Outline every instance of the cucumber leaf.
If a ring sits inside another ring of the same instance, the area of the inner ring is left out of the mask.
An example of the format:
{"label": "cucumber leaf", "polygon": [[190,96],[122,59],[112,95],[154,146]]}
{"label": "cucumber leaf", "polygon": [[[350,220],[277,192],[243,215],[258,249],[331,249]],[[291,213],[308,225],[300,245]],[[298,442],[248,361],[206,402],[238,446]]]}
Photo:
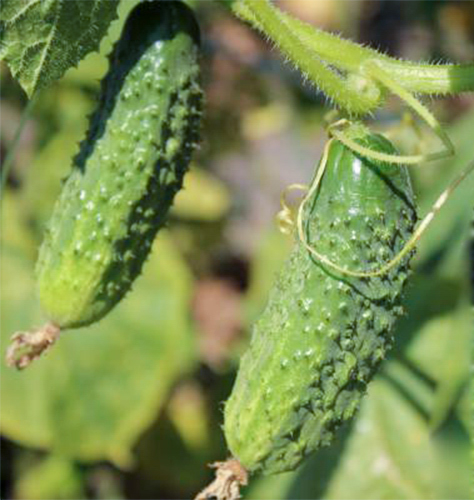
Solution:
{"label": "cucumber leaf", "polygon": [[73,67],[90,52],[99,50],[100,41],[105,35],[112,20],[116,18],[118,0],[3,0],[0,15],[0,59],[6,61],[13,75],[19,82],[29,97],[61,77],[69,68]]}

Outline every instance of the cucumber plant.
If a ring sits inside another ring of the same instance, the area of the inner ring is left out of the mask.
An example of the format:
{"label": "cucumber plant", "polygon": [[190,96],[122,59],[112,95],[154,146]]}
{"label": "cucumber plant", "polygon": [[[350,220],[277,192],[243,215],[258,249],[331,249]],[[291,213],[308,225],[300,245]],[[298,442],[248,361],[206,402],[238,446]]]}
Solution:
{"label": "cucumber plant", "polygon": [[[392,342],[391,327],[401,311],[400,301],[414,245],[447,198],[474,166],[470,167],[445,190],[426,217],[416,226],[416,209],[406,166],[454,154],[452,143],[432,113],[414,95],[454,94],[474,89],[474,66],[418,64],[400,61],[323,32],[278,10],[267,0],[233,0],[231,9],[270,39],[301,72],[327,95],[345,117],[329,127],[330,138],[318,170],[294,218],[287,209],[280,218],[295,237],[294,251],[281,272],[266,309],[254,329],[250,350],[243,358],[234,390],[225,407],[225,434],[234,459],[216,465],[222,488],[211,487],[199,497],[238,498],[238,484],[246,484],[248,472],[274,473],[295,468],[307,454],[330,442],[339,425],[353,416],[366,387]],[[197,138],[201,101],[197,57],[198,37],[196,24],[189,10],[179,2],[142,2],[132,14],[112,55],[110,71],[103,84],[100,105],[59,200],[41,250],[37,268],[40,298],[50,322],[38,331],[16,334],[8,361],[22,368],[56,340],[61,329],[76,328],[95,322],[108,313],[127,292],[140,271],[157,230],[163,225],[166,213],[181,182]],[[428,154],[398,154],[388,141],[352,120],[372,113],[383,105],[390,92],[398,96],[438,135],[444,149]]]}
{"label": "cucumber plant", "polygon": [[38,331],[17,333],[7,355],[8,363],[24,368],[57,338],[61,330],[89,325],[106,315],[130,289],[150,251],[156,233],[163,225],[175,194],[181,187],[183,178],[198,140],[202,101],[199,60],[199,29],[192,10],[180,1],[167,2],[143,2],[133,9],[110,56],[110,69],[103,81],[98,109],[92,116],[89,130],[73,163],[73,167],[55,207],[40,250],[36,269],[40,302],[49,322]]}

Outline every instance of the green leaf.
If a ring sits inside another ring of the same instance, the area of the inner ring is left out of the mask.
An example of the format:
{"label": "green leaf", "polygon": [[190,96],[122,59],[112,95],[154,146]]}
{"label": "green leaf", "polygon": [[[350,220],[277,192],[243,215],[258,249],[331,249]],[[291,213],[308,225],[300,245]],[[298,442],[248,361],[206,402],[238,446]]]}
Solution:
{"label": "green leaf", "polygon": [[430,453],[430,440],[426,425],[422,418],[403,398],[398,391],[377,380],[370,387],[370,398],[361,413],[352,434],[345,454],[327,494],[327,498],[416,498],[420,499],[432,497],[430,491],[432,460]]}
{"label": "green leaf", "polygon": [[[396,499],[429,498],[466,498],[468,487],[467,446],[461,444],[466,436],[461,431],[457,434],[456,445],[461,446],[457,453],[452,453],[454,449],[450,447],[450,458],[457,464],[448,471],[438,470],[440,442],[431,435],[427,423],[422,416],[395,386],[384,380],[379,379],[370,386],[369,397],[364,405],[348,442],[346,450],[325,497],[337,499],[350,498],[392,498]],[[448,449],[442,446],[444,453]]]}
{"label": "green leaf", "polygon": [[431,274],[420,274],[413,276],[405,301],[407,315],[399,321],[395,334],[396,341],[393,356],[412,367],[433,385],[434,400],[428,411],[432,428],[437,428],[450,414],[457,402],[469,376],[469,362],[471,349],[472,323],[469,302],[469,291],[465,281],[469,274],[468,269],[464,264],[464,276],[456,278],[444,278],[442,266],[438,271]]}
{"label": "green leaf", "polygon": [[[90,461],[109,459],[121,466],[131,465],[131,448],[142,433],[154,420],[175,381],[194,366],[195,354],[192,330],[188,318],[191,297],[192,279],[187,267],[165,232],[158,239],[151,257],[133,291],[102,321],[91,327],[64,333],[52,350],[27,370],[19,372],[1,365],[2,388],[1,395],[2,418],[1,429],[3,434],[25,446],[45,448],[66,457]],[[37,326],[44,322],[36,299],[32,260],[24,255],[21,250],[10,245],[4,245],[1,260],[2,282],[8,285],[8,294],[2,294],[2,344],[6,346],[10,335],[19,329]]]}
{"label": "green leaf", "polygon": [[0,16],[0,58],[8,63],[13,75],[19,82],[30,98],[37,90],[45,87],[62,76],[66,70],[77,65],[78,62],[90,52],[97,51],[101,40],[106,33],[110,23],[116,16],[118,0],[3,0]]}
{"label": "green leaf", "polygon": [[458,307],[449,313],[435,318],[427,322],[421,329],[409,347],[406,354],[415,364],[437,384],[436,397],[432,411],[431,419],[433,427],[437,427],[447,416],[459,397],[469,377],[470,349],[472,330],[472,315],[470,307],[467,303]]}
{"label": "green leaf", "polygon": [[117,18],[111,23],[109,28],[100,45],[100,52],[94,52],[90,53],[82,60],[78,66],[67,71],[61,83],[77,86],[84,88],[96,88],[98,93],[99,83],[107,71],[108,65],[108,60],[106,56],[111,52],[114,44],[119,38],[127,18],[132,9],[142,0],[126,0],[118,3]]}

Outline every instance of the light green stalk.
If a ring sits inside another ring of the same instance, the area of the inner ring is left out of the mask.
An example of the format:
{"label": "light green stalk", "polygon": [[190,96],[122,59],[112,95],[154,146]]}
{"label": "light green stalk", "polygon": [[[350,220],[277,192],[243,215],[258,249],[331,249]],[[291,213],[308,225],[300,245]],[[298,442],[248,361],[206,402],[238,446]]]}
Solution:
{"label": "light green stalk", "polygon": [[415,92],[425,94],[455,94],[467,91],[474,91],[474,64],[420,64],[396,59],[314,27],[280,11],[271,4],[269,0],[239,0],[233,4],[234,12],[268,37],[294,65],[340,107],[352,114],[367,114],[383,104],[383,84],[366,71],[367,64],[376,62],[379,67],[408,92]]}

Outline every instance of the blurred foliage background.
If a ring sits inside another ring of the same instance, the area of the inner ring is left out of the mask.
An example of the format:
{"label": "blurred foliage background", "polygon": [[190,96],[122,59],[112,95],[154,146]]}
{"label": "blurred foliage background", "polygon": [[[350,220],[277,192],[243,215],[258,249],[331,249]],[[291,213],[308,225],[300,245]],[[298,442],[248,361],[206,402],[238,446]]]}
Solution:
{"label": "blurred foliage background", "polygon": [[[273,277],[291,248],[291,240],[278,232],[274,223],[281,191],[290,183],[308,182],[326,140],[323,118],[329,108],[322,97],[307,86],[255,32],[233,18],[223,1],[192,1],[202,27],[204,84],[207,100],[202,145],[174,207],[167,229],[161,231],[152,254],[132,292],[106,319],[91,327],[65,333],[52,351],[22,373],[1,365],[2,498],[29,499],[191,498],[211,479],[207,463],[227,457],[222,430],[222,404],[229,393],[241,353],[248,342],[251,323],[263,308]],[[358,419],[342,431],[335,445],[316,454],[295,472],[271,477],[253,478],[243,497],[250,499],[382,499],[469,498],[471,394],[468,387],[472,332],[469,273],[468,236],[473,207],[474,177],[457,191],[421,241],[405,303],[407,314],[398,326],[396,347],[364,399]],[[14,167],[2,200],[1,305],[2,356],[11,333],[43,323],[35,293],[33,266],[44,226],[95,104],[99,80],[105,71],[107,54],[135,0],[120,3],[119,15],[101,46],[101,54],[93,54],[39,95],[16,152]],[[278,5],[309,22],[397,56],[415,60],[472,61],[474,50],[474,3],[458,1],[281,0]],[[429,103],[456,143],[457,155],[452,160],[413,167],[413,180],[422,212],[427,211],[441,190],[474,156],[474,100],[471,94]],[[403,108],[395,98],[371,120],[373,129],[390,132],[403,149],[438,147],[427,133],[402,124]],[[3,64],[1,69],[1,158],[5,158],[27,99]]]}

